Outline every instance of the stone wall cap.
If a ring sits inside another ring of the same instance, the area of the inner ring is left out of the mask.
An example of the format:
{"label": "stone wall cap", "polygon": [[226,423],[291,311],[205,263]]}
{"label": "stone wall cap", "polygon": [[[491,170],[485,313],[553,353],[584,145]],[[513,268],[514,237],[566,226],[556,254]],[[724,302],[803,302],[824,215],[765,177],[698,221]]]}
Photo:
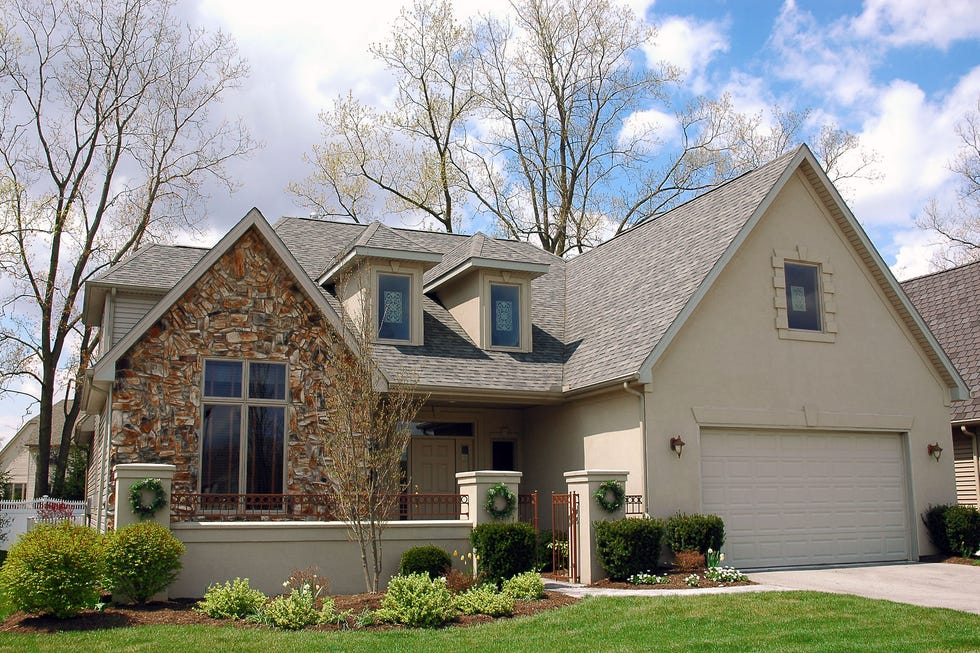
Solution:
{"label": "stone wall cap", "polygon": [[172,472],[176,470],[176,465],[171,464],[149,463],[122,463],[115,465],[116,474],[127,472],[138,472],[142,473],[153,472]]}
{"label": "stone wall cap", "polygon": [[481,470],[479,471],[474,471],[456,472],[455,477],[459,480],[468,480],[472,479],[476,480],[503,479],[513,479],[519,481],[522,477],[522,472],[516,471],[505,471]]}
{"label": "stone wall cap", "polygon": [[[593,470],[579,470],[569,471],[564,473],[564,478],[569,479],[598,480],[599,477],[622,476],[628,476],[629,472],[626,470]],[[609,480],[604,478],[603,480]]]}

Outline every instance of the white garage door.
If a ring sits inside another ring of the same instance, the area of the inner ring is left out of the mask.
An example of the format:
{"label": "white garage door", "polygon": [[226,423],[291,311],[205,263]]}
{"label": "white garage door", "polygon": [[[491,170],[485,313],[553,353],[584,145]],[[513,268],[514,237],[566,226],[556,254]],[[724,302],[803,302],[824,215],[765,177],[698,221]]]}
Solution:
{"label": "white garage door", "polygon": [[852,563],[905,560],[909,558],[909,523],[903,438],[897,434],[760,432],[708,430],[701,433],[702,457],[702,511],[723,516],[726,528],[726,563],[742,568]]}

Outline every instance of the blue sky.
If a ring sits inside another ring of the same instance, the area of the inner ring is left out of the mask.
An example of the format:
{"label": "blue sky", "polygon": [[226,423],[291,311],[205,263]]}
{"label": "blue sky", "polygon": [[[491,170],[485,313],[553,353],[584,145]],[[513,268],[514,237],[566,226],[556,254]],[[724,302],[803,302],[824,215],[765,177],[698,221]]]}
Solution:
{"label": "blue sky", "polygon": [[[668,61],[686,70],[688,91],[715,97],[728,91],[739,108],[753,113],[778,102],[784,109],[812,109],[816,122],[829,119],[859,135],[863,147],[878,154],[878,180],[842,184],[841,192],[899,279],[927,273],[934,238],[913,225],[930,198],[949,206],[956,184],[946,165],[957,152],[955,125],[968,110],[976,110],[980,89],[980,0],[870,0],[858,2],[796,0],[784,2],[697,0],[628,0],[629,6],[660,30],[646,58]],[[383,106],[391,100],[391,79],[366,50],[369,44],[385,38],[402,2],[382,0],[366,4],[292,0],[273,3],[248,0],[184,0],[178,8],[189,22],[230,32],[251,65],[252,77],[222,105],[230,115],[240,114],[265,147],[252,157],[231,167],[242,186],[231,195],[217,190],[209,202],[202,233],[177,235],[181,243],[210,245],[255,205],[271,220],[306,213],[284,189],[288,182],[302,179],[310,172],[302,158],[321,137],[317,114],[350,88],[363,100]],[[25,403],[6,401],[0,407],[0,440],[9,438],[33,409]],[[463,19],[483,11],[505,14],[508,4],[495,0],[457,0],[453,6]]]}

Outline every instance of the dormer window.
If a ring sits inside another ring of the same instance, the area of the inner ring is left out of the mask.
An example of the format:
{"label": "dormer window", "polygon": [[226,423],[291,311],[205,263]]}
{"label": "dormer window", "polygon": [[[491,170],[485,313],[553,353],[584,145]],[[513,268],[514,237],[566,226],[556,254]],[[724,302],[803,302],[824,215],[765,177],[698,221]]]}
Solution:
{"label": "dormer window", "polygon": [[490,283],[490,305],[491,347],[519,348],[521,344],[521,287],[518,285]]}
{"label": "dormer window", "polygon": [[412,275],[398,274],[378,273],[377,278],[377,329],[379,340],[391,340],[408,342],[412,340],[412,330],[411,326],[413,313],[412,300]]}

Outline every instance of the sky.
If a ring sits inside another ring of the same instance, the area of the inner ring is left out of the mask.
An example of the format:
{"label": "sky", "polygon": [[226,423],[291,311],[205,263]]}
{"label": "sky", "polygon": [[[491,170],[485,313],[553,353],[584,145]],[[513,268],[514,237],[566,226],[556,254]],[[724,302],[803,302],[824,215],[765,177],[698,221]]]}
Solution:
{"label": "sky", "polygon": [[[928,273],[935,237],[915,227],[915,219],[931,199],[950,206],[957,182],[947,166],[959,148],[954,126],[980,99],[980,0],[866,0],[862,3],[833,0],[655,0],[627,0],[636,14],[657,28],[656,38],[644,51],[647,62],[666,61],[685,70],[685,91],[715,97],[727,92],[741,111],[756,112],[777,103],[786,110],[811,109],[813,122],[834,122],[857,135],[863,149],[876,154],[876,180],[851,180],[840,188],[851,209],[899,280]],[[201,233],[177,235],[180,244],[212,245],[254,205],[272,222],[283,216],[309,213],[284,189],[289,182],[302,180],[312,171],[303,158],[322,137],[318,114],[348,90],[365,102],[384,108],[392,101],[392,80],[385,68],[368,53],[369,45],[385,39],[403,3],[399,0],[372,0],[365,4],[316,0],[180,0],[177,10],[188,23],[231,33],[252,71],[246,83],[225,98],[220,111],[243,118],[263,147],[248,159],[228,167],[241,186],[231,194],[216,188],[208,201]],[[0,404],[0,440],[6,441],[35,409],[14,400]],[[457,0],[453,8],[463,20],[483,12],[506,16],[510,5],[498,0]]]}

